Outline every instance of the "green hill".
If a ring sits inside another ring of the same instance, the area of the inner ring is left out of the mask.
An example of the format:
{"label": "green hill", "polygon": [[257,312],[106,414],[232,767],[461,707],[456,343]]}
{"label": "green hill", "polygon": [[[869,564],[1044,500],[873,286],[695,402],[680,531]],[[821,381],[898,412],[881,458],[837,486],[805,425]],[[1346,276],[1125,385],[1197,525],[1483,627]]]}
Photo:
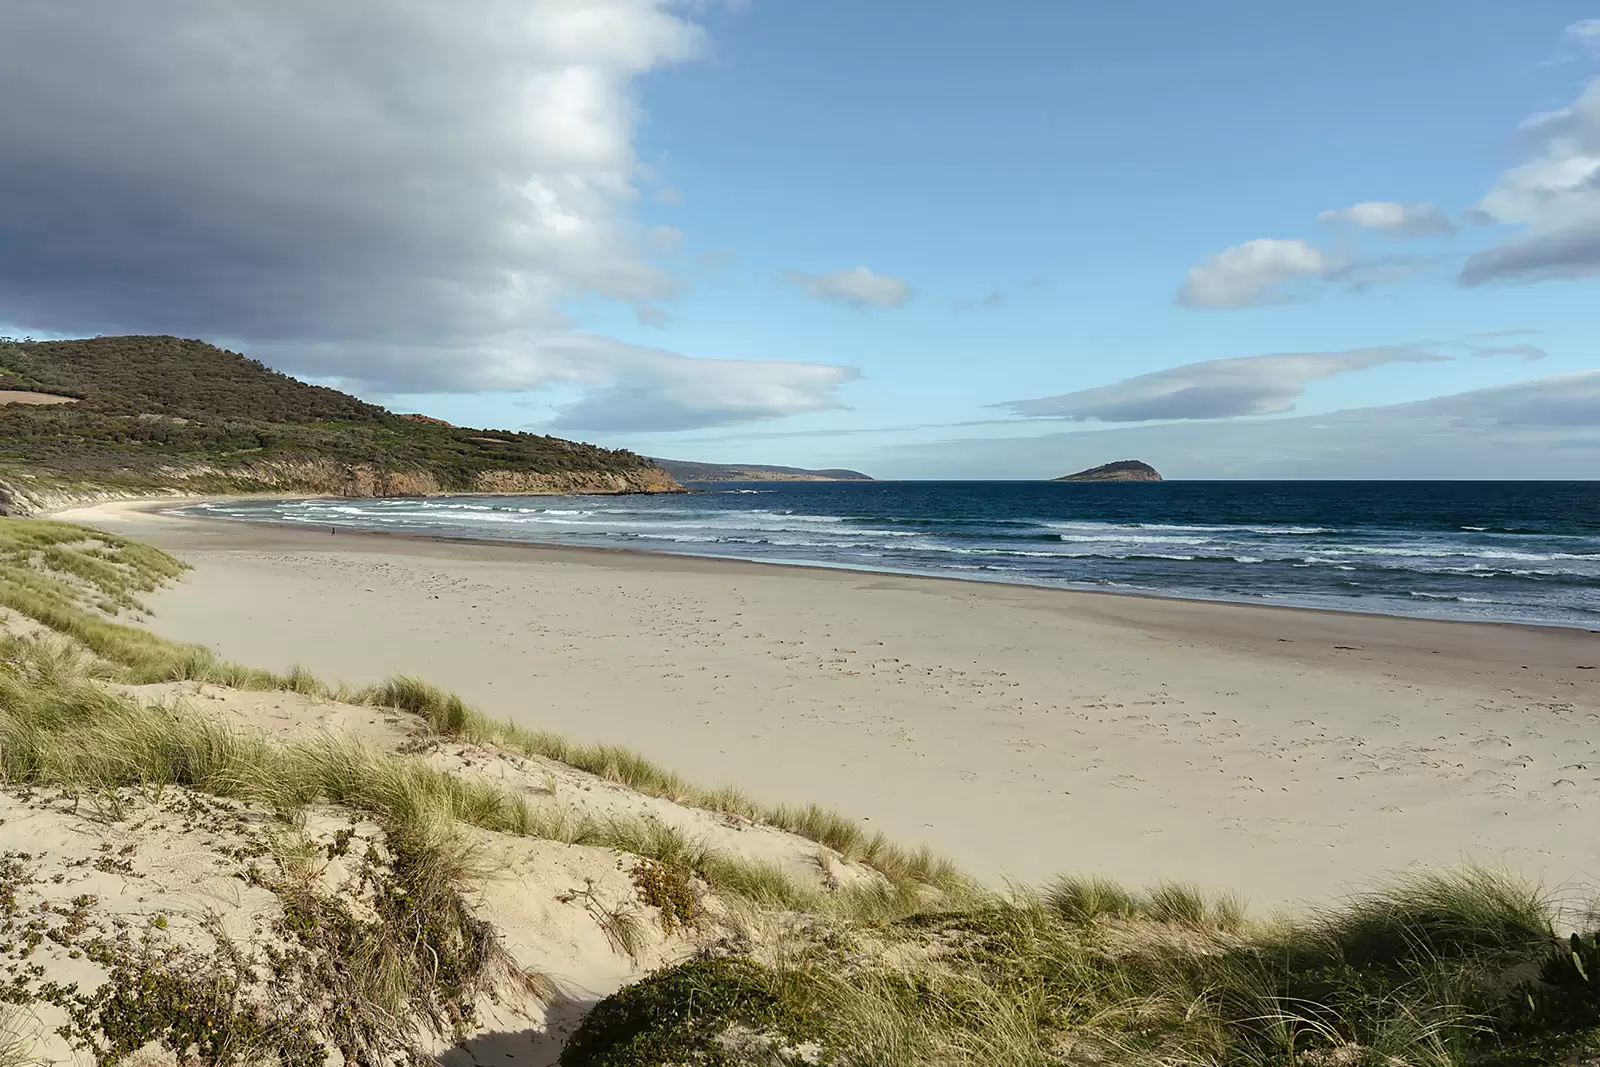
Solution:
{"label": "green hill", "polygon": [[183,492],[210,493],[273,491],[369,496],[486,492],[603,492],[674,491],[682,488],[664,471],[639,455],[535,434],[456,427],[435,419],[400,415],[336,390],[302,382],[251,359],[196,340],[138,336],[39,342],[0,342],[0,512],[19,513],[86,498]]}

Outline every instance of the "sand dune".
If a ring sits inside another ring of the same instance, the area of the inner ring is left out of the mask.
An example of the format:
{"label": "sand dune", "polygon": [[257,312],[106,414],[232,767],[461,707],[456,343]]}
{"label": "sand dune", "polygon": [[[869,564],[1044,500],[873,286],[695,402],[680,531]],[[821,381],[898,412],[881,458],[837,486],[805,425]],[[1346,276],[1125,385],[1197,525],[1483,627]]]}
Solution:
{"label": "sand dune", "polygon": [[196,565],[185,582],[151,596],[153,629],[247,662],[361,681],[404,670],[455,690],[486,711],[588,740],[624,743],[709,784],[729,781],[769,801],[816,801],[859,816],[907,844],[928,843],[985,878],[1037,881],[1062,871],[1107,874],[1133,883],[1176,877],[1247,892],[1257,906],[1329,897],[1382,871],[1474,858],[1555,882],[1600,880],[1600,845],[1589,831],[1600,800],[1600,754],[1596,754],[1600,636],[1585,631],[1436,622],[1138,598],[638,554],[433,541],[235,524],[154,514],[147,505],[111,504],[57,516],[146,539]]}

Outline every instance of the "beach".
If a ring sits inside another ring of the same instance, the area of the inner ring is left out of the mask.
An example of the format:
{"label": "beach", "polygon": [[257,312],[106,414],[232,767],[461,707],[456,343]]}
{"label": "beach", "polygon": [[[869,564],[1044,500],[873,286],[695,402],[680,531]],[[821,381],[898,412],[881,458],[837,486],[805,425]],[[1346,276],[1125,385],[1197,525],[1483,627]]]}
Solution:
{"label": "beach", "polygon": [[1502,866],[1553,885],[1600,882],[1600,845],[1590,831],[1600,799],[1600,755],[1595,752],[1600,636],[1583,629],[1460,623],[1115,595],[630,552],[478,543],[239,523],[166,514],[149,502],[104,504],[54,516],[142,539],[194,565],[183,581],[149,596],[152,630],[264,668],[299,664],[326,678],[362,682],[401,672],[430,679],[488,713],[583,740],[624,744],[707,785],[730,783],[763,800],[833,807],[908,845],[925,844],[987,880],[1039,883],[1059,873],[1102,874],[1135,885],[1173,878],[1244,895],[1257,908],[1331,899],[1393,871],[1474,861]]}

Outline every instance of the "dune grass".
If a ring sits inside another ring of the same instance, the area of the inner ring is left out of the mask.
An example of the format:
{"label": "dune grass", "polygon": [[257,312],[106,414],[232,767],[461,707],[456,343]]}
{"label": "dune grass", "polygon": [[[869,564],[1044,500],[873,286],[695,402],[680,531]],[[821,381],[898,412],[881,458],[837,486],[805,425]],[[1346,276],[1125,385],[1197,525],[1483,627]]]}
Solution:
{"label": "dune grass", "polygon": [[[1097,1064],[1181,1067],[1446,1067],[1588,1063],[1582,1050],[1599,1048],[1600,986],[1581,984],[1577,967],[1552,978],[1568,947],[1551,932],[1556,916],[1550,897],[1503,874],[1470,868],[1392,881],[1295,922],[1251,923],[1214,903],[1196,910],[1191,893],[1133,892],[1103,881],[1061,885],[957,914],[915,916],[882,928],[888,946],[873,952],[850,940],[792,941],[758,972],[766,990],[791,1012],[821,1029],[820,1043],[843,1063],[1002,1066]],[[563,1067],[615,1067],[626,1060],[563,1058]],[[1542,1010],[1558,991],[1565,994],[1560,1014]],[[670,1027],[674,1004],[655,1007]],[[1179,903],[1164,919],[1150,916],[1175,900]]]}
{"label": "dune grass", "polygon": [[312,804],[336,804],[364,812],[398,832],[437,837],[436,826],[460,824],[492,832],[614,849],[654,860],[686,876],[697,875],[718,890],[767,907],[790,907],[849,917],[905,913],[922,903],[915,892],[866,889],[828,893],[775,866],[715,851],[676,828],[649,818],[593,817],[555,806],[531,804],[524,796],[482,779],[463,777],[433,768],[419,759],[376,749],[348,738],[333,737],[298,743],[274,742],[171,707],[141,703],[96,684],[93,659],[76,650],[45,640],[14,636],[0,640],[0,776],[12,784],[55,787],[86,797],[104,796],[119,789],[181,786],[265,808],[292,822]]}
{"label": "dune grass", "polygon": [[33,1036],[27,1031],[33,1021],[24,1018],[23,1013],[14,1005],[2,1005],[0,1009],[0,1067],[33,1067],[37,1062],[31,1054]]}
{"label": "dune grass", "polygon": [[921,886],[955,899],[971,896],[978,888],[951,863],[925,849],[904,850],[879,833],[869,833],[855,821],[816,806],[770,806],[757,803],[733,788],[704,789],[624,746],[576,744],[553,732],[534,730],[478,713],[457,696],[419,678],[401,675],[368,687],[331,686],[298,667],[282,674],[220,661],[204,647],[179,644],[105,617],[123,610],[143,610],[135,594],[154,590],[186,569],[180,562],[154,548],[132,540],[70,524],[38,520],[0,519],[0,603],[69,637],[119,669],[117,680],[134,684],[184,680],[213,683],[239,689],[282,690],[404,710],[420,716],[434,733],[559,761],[638,791],[691,806],[738,816],[802,836],[875,869],[904,891]]}
{"label": "dune grass", "polygon": [[1551,936],[1556,906],[1552,893],[1487,867],[1469,865],[1452,872],[1421,872],[1397,878],[1381,890],[1364,894],[1340,909],[1324,912],[1319,928],[1323,936],[1337,946],[1342,957],[1356,966],[1385,966],[1422,950],[1446,959],[1496,953],[1519,957],[1527,945],[1544,945]]}
{"label": "dune grass", "polygon": [[208,681],[237,688],[321,691],[325,687],[302,671],[286,675],[219,661],[207,648],[168,641],[146,630],[113,621],[118,614],[144,611],[139,594],[152,592],[188,569],[186,565],[149,545],[101,531],[48,520],[0,518],[0,606],[32,619],[74,641],[120,669],[120,680],[133,683],[179,680]]}
{"label": "dune grass", "polygon": [[897,846],[880,833],[869,833],[853,820],[814,805],[800,807],[761,805],[732,787],[705,790],[632,750],[612,745],[580,745],[552,732],[531,730],[505,720],[494,720],[470,708],[460,697],[423,680],[403,674],[368,688],[343,692],[344,699],[405,710],[421,716],[436,733],[477,743],[495,745],[515,752],[554,760],[650,795],[717,812],[735,815],[816,841],[846,858],[875,868],[898,887],[923,886],[957,898],[973,894],[977,886],[948,861],[925,849],[909,850]]}
{"label": "dune grass", "polygon": [[266,878],[284,904],[283,943],[269,950],[272,996],[265,1002],[246,1001],[238,992],[261,978],[253,965],[221,943],[215,955],[103,940],[87,944],[87,954],[106,971],[107,981],[89,994],[49,984],[34,989],[19,977],[6,993],[17,1004],[39,999],[69,1013],[69,1038],[109,1065],[151,1040],[165,1041],[183,1059],[197,1038],[201,1063],[232,1063],[244,1047],[282,1064],[322,1063],[304,1032],[307,1022],[352,1062],[390,1062],[397,1054],[418,1061],[419,1021],[447,1034],[464,1025],[491,978],[535,988],[540,980],[515,969],[490,930],[465,904],[472,868],[454,819],[490,821],[507,806],[502,799],[403,760],[334,743],[283,747],[168,708],[140,704],[97,683],[103,661],[57,639],[9,636],[0,641],[0,780],[10,787],[54,789],[89,806],[109,823],[120,822],[131,808],[176,786],[266,809],[284,821],[276,839],[286,841],[309,804],[341,803],[371,816],[383,829],[387,858],[361,857],[363,885],[373,886],[369,916],[316,889],[314,877],[296,878],[293,862],[280,863],[284,878]]}
{"label": "dune grass", "polygon": [[1119,884],[1103,878],[1062,876],[1048,885],[1041,895],[1041,901],[1068,922],[1086,924],[1106,919],[1134,920],[1139,919],[1165,923],[1183,923],[1229,930],[1237,929],[1245,922],[1245,904],[1238,896],[1208,894],[1195,887],[1171,881],[1161,883],[1142,893],[1132,892]]}

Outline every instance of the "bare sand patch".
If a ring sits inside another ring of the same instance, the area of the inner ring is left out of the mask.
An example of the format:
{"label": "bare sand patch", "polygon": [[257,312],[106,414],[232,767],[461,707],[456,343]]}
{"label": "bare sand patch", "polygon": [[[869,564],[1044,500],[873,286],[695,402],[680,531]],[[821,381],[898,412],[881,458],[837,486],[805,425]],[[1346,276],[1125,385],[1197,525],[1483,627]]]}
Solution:
{"label": "bare sand patch", "polygon": [[22,390],[0,390],[0,406],[15,404],[44,406],[77,403],[79,398]]}

